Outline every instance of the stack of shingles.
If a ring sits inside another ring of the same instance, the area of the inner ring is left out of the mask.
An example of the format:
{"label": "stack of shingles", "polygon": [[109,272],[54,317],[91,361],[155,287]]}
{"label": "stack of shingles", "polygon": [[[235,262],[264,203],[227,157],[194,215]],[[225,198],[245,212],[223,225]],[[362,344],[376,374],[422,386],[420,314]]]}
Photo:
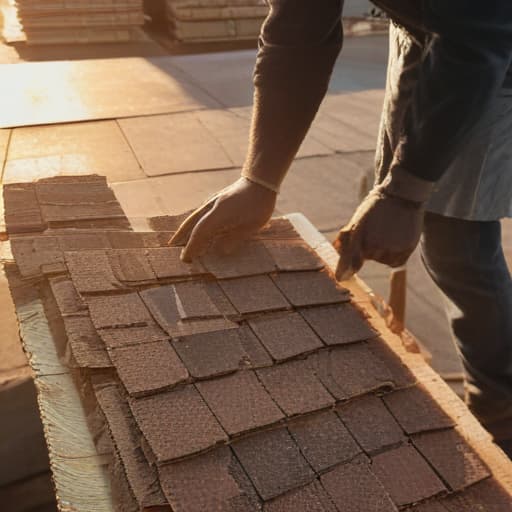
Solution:
{"label": "stack of shingles", "polygon": [[[405,509],[420,512],[504,512],[512,509],[512,501],[460,433],[453,422],[365,320],[345,290],[336,284],[323,265],[286,220],[275,220],[234,256],[207,256],[191,265],[179,261],[180,248],[164,246],[177,221],[172,218],[156,219],[153,225],[163,231],[147,233],[114,230],[115,225],[101,232],[92,221],[90,233],[76,230],[76,216],[97,209],[103,217],[114,204],[107,188],[95,178],[82,178],[74,196],[68,182],[48,181],[29,186],[11,186],[4,190],[8,228],[19,233],[49,224],[49,229],[39,234],[11,236],[12,250],[22,278],[41,278],[43,288],[51,290],[45,300],[57,305],[74,365],[81,367],[80,377],[100,405],[97,412],[108,429],[113,448],[112,486],[118,511],[163,510],[178,512],[230,511],[305,512],[394,512]],[[92,197],[105,199],[91,206]]]}
{"label": "stack of shingles", "polygon": [[92,2],[84,0],[17,0],[18,17],[23,27],[27,42],[33,44],[115,42],[128,41],[138,37],[140,27],[144,22],[143,4],[142,0],[109,0],[103,1],[93,0]]}
{"label": "stack of shingles", "polygon": [[268,12],[268,7],[264,0],[167,0],[167,12],[172,36],[179,41],[189,42],[212,41],[245,40],[256,40],[259,34],[261,25]]}

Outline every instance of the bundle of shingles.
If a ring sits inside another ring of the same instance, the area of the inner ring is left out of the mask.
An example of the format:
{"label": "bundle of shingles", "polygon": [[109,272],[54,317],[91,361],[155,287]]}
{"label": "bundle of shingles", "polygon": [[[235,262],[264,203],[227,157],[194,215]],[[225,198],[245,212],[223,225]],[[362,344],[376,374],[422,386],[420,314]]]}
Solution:
{"label": "bundle of shingles", "polygon": [[264,0],[167,0],[167,13],[171,35],[178,41],[189,42],[218,41],[245,40],[256,40],[259,34],[261,25],[268,12],[268,7]]}
{"label": "bundle of shingles", "polygon": [[144,24],[143,0],[17,0],[18,17],[23,29],[28,44],[53,44],[113,42],[124,42],[140,38],[140,27]]}
{"label": "bundle of shingles", "polygon": [[366,319],[348,293],[333,280],[322,259],[301,239],[288,220],[274,220],[234,256],[207,256],[190,265],[179,261],[180,248],[165,246],[180,218],[155,218],[151,232],[133,232],[105,179],[90,177],[60,178],[4,187],[5,217],[17,268],[9,273],[39,286],[53,327],[66,340],[68,365],[74,366],[97,433],[98,447],[110,446],[112,485],[117,511],[157,510],[180,512],[394,512],[405,509],[417,512],[511,512],[512,498],[491,466],[483,462],[457,424],[458,418],[450,417]]}

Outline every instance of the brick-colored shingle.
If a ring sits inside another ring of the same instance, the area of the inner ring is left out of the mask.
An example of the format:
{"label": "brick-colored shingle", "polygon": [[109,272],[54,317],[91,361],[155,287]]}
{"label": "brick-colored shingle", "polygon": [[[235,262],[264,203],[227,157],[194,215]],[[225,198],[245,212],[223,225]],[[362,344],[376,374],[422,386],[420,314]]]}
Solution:
{"label": "brick-colored shingle", "polygon": [[205,273],[205,270],[199,262],[194,262],[191,264],[185,263],[181,261],[180,256],[182,248],[178,247],[162,247],[148,250],[148,258],[156,276],[160,279],[197,275]]}
{"label": "brick-colored shingle", "polygon": [[120,281],[133,284],[138,283],[150,282],[157,279],[149,263],[147,256],[147,250],[143,248],[132,249],[113,249],[108,251],[110,263],[115,275]]}
{"label": "brick-colored shingle", "polygon": [[175,298],[181,320],[214,317],[222,316],[220,312],[211,299],[206,288],[202,282],[194,281],[190,282],[175,283],[174,288]]}
{"label": "brick-colored shingle", "polygon": [[132,293],[106,296],[87,296],[86,301],[94,326],[98,329],[110,327],[119,327],[140,326],[149,325],[153,323],[150,313],[139,296],[136,292]]}
{"label": "brick-colored shingle", "polygon": [[41,236],[39,237],[20,237],[11,239],[11,249],[17,266],[22,277],[27,278],[39,277],[47,270],[52,271],[65,271],[64,257],[59,245],[57,237],[47,236]]}
{"label": "brick-colored shingle", "polygon": [[296,271],[319,270],[324,267],[324,262],[311,249],[307,244],[301,241],[287,240],[268,240],[263,243],[273,259],[279,271]]}
{"label": "brick-colored shingle", "polygon": [[166,333],[155,324],[148,322],[148,325],[122,328],[113,328],[99,329],[98,334],[108,348],[112,348],[162,341],[169,340],[168,334]]}
{"label": "brick-colored shingle", "polygon": [[264,512],[338,512],[332,501],[323,488],[316,480],[314,482],[299,489],[288,492],[265,504],[264,508]]}
{"label": "brick-colored shingle", "polygon": [[15,184],[7,184],[3,186],[4,207],[6,228],[9,234],[22,233],[38,232],[42,231],[46,228],[46,224],[43,220],[36,195],[34,183],[19,183]]}
{"label": "brick-colored shingle", "polygon": [[49,280],[49,284],[61,315],[64,316],[81,315],[88,314],[87,306],[86,305],[78,294],[72,282],[69,278],[63,276],[61,277],[56,277]]}

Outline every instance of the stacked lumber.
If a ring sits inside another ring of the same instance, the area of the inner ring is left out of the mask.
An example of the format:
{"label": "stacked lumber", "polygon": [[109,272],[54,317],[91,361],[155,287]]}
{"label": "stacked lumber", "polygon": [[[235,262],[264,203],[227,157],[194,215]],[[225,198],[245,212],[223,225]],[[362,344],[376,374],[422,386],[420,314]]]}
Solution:
{"label": "stacked lumber", "polygon": [[23,27],[28,44],[52,44],[113,42],[130,41],[140,36],[140,26],[144,24],[143,0],[17,0],[18,17]]}
{"label": "stacked lumber", "polygon": [[268,8],[264,0],[167,0],[167,13],[171,34],[175,40],[186,42],[198,42],[244,40],[256,39],[259,34],[261,25],[268,12]]}

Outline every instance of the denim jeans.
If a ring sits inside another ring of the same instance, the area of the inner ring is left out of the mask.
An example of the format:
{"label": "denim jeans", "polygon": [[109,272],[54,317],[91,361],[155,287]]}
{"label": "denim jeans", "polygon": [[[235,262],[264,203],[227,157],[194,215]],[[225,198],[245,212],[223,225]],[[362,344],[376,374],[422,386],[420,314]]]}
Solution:
{"label": "denim jeans", "polygon": [[428,272],[445,296],[447,312],[453,335],[459,349],[467,379],[467,402],[472,411],[494,436],[497,442],[510,449],[512,442],[512,281],[503,252],[501,242],[501,225],[499,221],[473,221],[448,217],[427,212],[421,244],[422,260]]}

